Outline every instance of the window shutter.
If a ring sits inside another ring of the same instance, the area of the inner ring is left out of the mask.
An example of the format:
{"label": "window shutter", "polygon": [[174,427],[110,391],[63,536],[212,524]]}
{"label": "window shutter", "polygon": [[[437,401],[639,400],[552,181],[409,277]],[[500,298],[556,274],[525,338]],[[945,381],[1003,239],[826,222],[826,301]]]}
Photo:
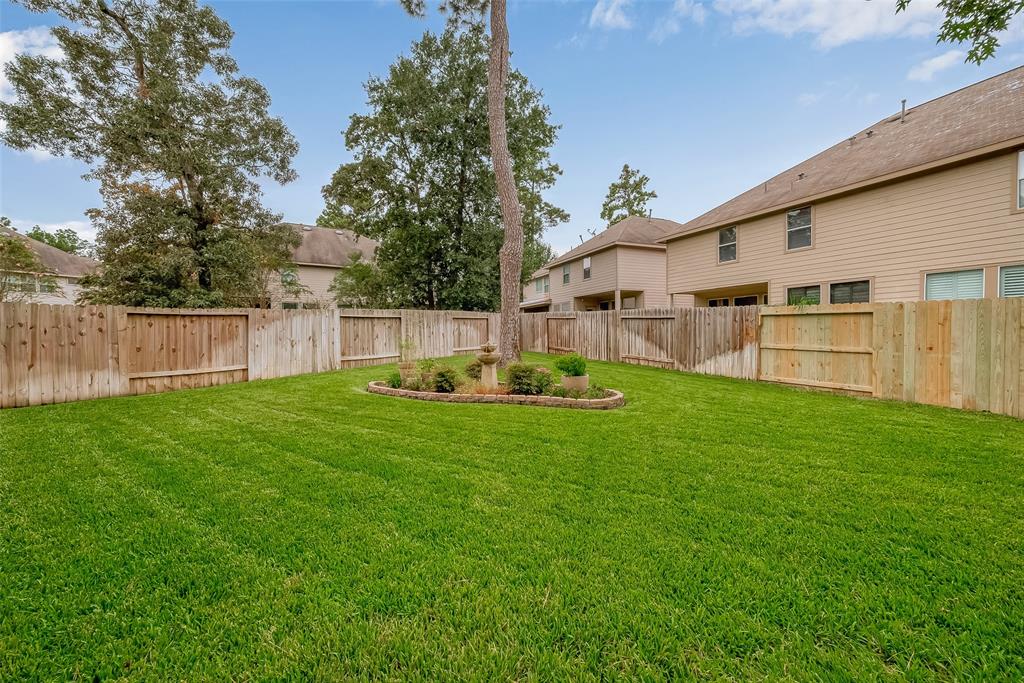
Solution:
{"label": "window shutter", "polygon": [[1002,267],[1000,270],[1000,290],[999,295],[1002,297],[1013,297],[1024,296],[1024,264],[1020,265]]}

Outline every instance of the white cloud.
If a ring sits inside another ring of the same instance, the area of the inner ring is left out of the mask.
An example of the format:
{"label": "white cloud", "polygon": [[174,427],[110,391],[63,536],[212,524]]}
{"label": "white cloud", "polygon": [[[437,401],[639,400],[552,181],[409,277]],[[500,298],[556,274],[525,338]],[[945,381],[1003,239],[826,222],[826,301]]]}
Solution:
{"label": "white cloud", "polygon": [[679,32],[682,28],[682,23],[688,20],[699,25],[703,25],[707,16],[707,11],[703,3],[693,0],[675,0],[669,12],[657,21],[649,36],[653,41],[660,43],[670,36]]}
{"label": "white cloud", "polygon": [[[40,26],[26,29],[0,32],[0,101],[8,102],[14,99],[14,91],[5,72],[6,65],[13,60],[17,54],[41,55],[53,58],[60,58],[64,55],[51,33],[49,28]],[[37,161],[51,160],[54,156],[45,150],[37,148],[31,148],[22,152]],[[6,127],[6,121],[0,121],[0,131]]]}
{"label": "white cloud", "polygon": [[811,106],[818,103],[825,96],[821,93],[803,93],[798,96],[798,103],[802,106]]}
{"label": "white cloud", "polygon": [[589,24],[591,28],[616,29],[628,29],[632,27],[632,21],[626,14],[625,10],[631,4],[632,0],[598,0],[591,13]]}
{"label": "white cloud", "polygon": [[936,74],[940,72],[948,69],[964,61],[966,54],[963,50],[954,49],[946,52],[941,55],[925,60],[911,68],[907,75],[908,80],[925,82],[933,80]]}
{"label": "white cloud", "polygon": [[37,225],[45,231],[52,233],[61,228],[72,228],[81,238],[94,243],[96,239],[96,231],[90,222],[79,220],[71,220],[59,223],[44,223],[37,221],[11,218],[11,223],[20,233],[24,234]]}
{"label": "white cloud", "polygon": [[713,6],[716,11],[732,19],[733,30],[743,34],[762,31],[779,34],[789,37],[801,33],[813,34],[817,47],[829,48],[860,40],[897,36],[918,36],[935,35],[943,17],[934,0],[913,0],[905,12],[895,13],[895,2],[884,0],[869,2],[862,0],[715,0]]}
{"label": "white cloud", "polygon": [[41,55],[53,58],[61,58],[63,53],[53,37],[48,27],[39,26],[26,29],[0,32],[0,100],[11,101],[14,95],[11,85],[3,70],[6,65],[13,60],[17,54]]}

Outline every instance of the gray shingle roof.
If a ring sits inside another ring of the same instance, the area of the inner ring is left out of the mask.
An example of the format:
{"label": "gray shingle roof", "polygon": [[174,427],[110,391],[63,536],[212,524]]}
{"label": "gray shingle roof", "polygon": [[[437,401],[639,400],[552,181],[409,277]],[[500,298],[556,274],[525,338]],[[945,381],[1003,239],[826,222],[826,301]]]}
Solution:
{"label": "gray shingle roof", "polygon": [[658,241],[671,232],[678,231],[684,226],[673,221],[665,219],[630,216],[610,226],[600,233],[571,250],[550,261],[544,268],[548,268],[618,244],[634,244],[658,246]]}
{"label": "gray shingle roof", "polygon": [[349,264],[351,253],[360,252],[366,262],[373,259],[378,245],[376,241],[366,237],[359,236],[349,231],[291,223],[284,223],[293,227],[301,235],[302,243],[292,252],[295,263],[339,267]]}
{"label": "gray shingle roof", "polygon": [[686,223],[669,237],[682,236],[795,206],[806,200],[895,174],[974,152],[981,152],[992,146],[1024,137],[1024,66],[1012,70],[908,109],[903,123],[898,112],[879,121],[860,132]]}
{"label": "gray shingle roof", "polygon": [[47,270],[61,276],[77,278],[90,272],[100,265],[97,261],[73,254],[68,253],[44,243],[28,237],[15,231],[0,227],[0,235],[19,238],[26,242],[27,246],[33,251]]}

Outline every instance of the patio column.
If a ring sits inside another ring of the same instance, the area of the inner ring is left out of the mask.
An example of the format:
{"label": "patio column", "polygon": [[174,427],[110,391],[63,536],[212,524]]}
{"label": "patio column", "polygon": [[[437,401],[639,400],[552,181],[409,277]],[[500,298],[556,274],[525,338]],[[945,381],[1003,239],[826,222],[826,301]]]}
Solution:
{"label": "patio column", "polygon": [[615,291],[615,310],[617,311],[621,310],[621,290],[617,288]]}

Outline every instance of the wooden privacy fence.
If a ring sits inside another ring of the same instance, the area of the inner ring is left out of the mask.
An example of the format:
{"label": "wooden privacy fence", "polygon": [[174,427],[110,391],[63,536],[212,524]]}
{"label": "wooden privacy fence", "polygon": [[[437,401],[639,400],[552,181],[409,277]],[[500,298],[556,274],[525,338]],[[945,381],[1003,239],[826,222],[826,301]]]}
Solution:
{"label": "wooden privacy fence", "polygon": [[757,349],[758,313],[757,306],[728,308],[675,308],[565,313],[526,313],[521,316],[521,345],[523,349],[551,353],[577,352],[589,358],[661,367],[704,374],[712,374],[748,379],[757,379]]}
{"label": "wooden privacy fence", "polygon": [[[591,359],[621,362],[1006,414],[1024,418],[1024,298],[785,307],[681,308],[520,315],[522,349],[556,354],[575,351]],[[36,405],[110,396],[149,393],[387,363],[400,359],[402,340],[410,340],[412,358],[439,357],[473,351],[485,340],[497,341],[498,313],[351,309],[303,311],[247,309],[188,310],[0,303],[0,407]]]}
{"label": "wooden privacy fence", "polygon": [[761,312],[761,380],[838,390],[883,398],[976,410],[984,410],[1024,418],[1024,298],[990,299],[767,308]]}
{"label": "wooden privacy fence", "polygon": [[1024,418],[1024,298],[778,307],[686,308],[595,312],[522,314],[521,320],[522,348],[553,353],[577,352],[589,358],[655,366],[691,372],[757,380],[913,402],[994,412]]}
{"label": "wooden privacy fence", "polygon": [[398,360],[402,339],[412,340],[411,358],[439,357],[470,351],[497,337],[498,314],[444,311],[223,309],[191,310],[33,304],[0,304],[0,408],[56,403],[113,396],[150,393],[388,363]]}

